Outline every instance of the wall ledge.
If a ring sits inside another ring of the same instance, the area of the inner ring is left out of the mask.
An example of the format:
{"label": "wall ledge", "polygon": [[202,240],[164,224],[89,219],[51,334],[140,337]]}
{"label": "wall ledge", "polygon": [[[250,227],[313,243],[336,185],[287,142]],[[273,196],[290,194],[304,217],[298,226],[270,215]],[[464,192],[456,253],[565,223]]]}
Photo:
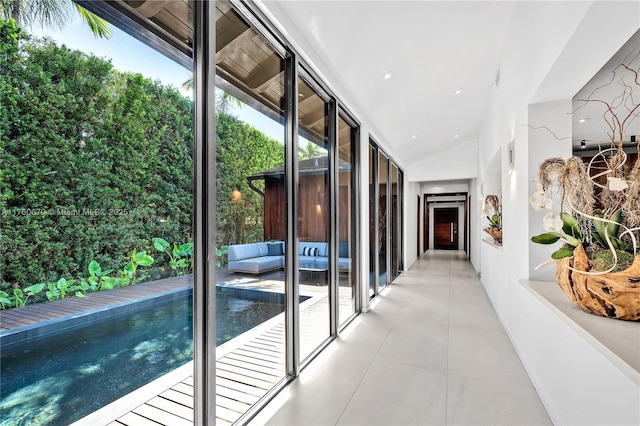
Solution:
{"label": "wall ledge", "polygon": [[582,338],[594,349],[600,353],[614,366],[634,383],[640,387],[640,324],[636,322],[617,320],[598,316],[587,313],[571,302],[555,282],[547,281],[532,281],[521,279],[520,284],[526,289],[538,300],[549,309],[552,314],[567,324],[574,333]]}
{"label": "wall ledge", "polygon": [[499,250],[503,250],[503,246],[502,245],[495,242],[495,240],[488,238],[483,238],[482,241],[487,244]]}

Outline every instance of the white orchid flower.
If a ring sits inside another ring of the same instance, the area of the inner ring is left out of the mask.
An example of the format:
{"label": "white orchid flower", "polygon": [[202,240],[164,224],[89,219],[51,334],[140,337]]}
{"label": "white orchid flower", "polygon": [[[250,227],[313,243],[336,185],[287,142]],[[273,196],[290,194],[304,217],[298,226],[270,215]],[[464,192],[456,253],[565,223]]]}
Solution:
{"label": "white orchid flower", "polygon": [[553,204],[553,201],[547,194],[544,190],[538,190],[532,194],[529,198],[529,202],[532,207],[536,210],[551,209]]}
{"label": "white orchid flower", "polygon": [[543,221],[543,228],[548,232],[558,232],[562,231],[563,222],[559,213],[550,212],[544,216]]}
{"label": "white orchid flower", "polygon": [[627,181],[623,179],[614,177],[608,177],[608,185],[610,190],[613,191],[622,191],[628,188],[629,187]]}

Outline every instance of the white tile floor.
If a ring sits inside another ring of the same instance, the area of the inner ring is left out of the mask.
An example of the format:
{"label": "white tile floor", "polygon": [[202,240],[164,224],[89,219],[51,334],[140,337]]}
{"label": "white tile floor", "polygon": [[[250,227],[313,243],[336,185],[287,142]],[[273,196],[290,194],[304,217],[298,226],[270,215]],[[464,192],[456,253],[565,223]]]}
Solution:
{"label": "white tile floor", "polygon": [[462,252],[429,251],[388,289],[369,313],[361,315],[342,337],[331,344],[292,384],[273,400],[251,424],[294,425],[397,425],[448,424],[535,425],[552,424],[507,336],[495,314],[473,269]]}

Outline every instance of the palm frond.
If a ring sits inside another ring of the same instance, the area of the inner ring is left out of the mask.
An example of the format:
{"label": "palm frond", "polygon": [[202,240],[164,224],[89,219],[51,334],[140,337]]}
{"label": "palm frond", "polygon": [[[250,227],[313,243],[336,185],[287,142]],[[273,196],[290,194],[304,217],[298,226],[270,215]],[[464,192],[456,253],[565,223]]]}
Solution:
{"label": "palm frond", "polygon": [[90,28],[96,38],[110,39],[112,35],[111,27],[109,22],[95,14],[89,11],[83,7],[75,3],[73,3],[77,11],[83,20]]}

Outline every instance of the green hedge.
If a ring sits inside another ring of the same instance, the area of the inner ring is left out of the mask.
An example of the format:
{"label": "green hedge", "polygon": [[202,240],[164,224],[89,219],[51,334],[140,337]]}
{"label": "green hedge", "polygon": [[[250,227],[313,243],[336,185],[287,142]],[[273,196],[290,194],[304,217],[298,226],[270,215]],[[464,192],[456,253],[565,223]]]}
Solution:
{"label": "green hedge", "polygon": [[[54,283],[63,278],[87,277],[89,266],[94,260],[105,269],[122,269],[134,251],[146,251],[156,259],[148,274],[151,280],[172,274],[169,256],[154,249],[152,239],[157,237],[179,245],[192,239],[192,179],[193,103],[176,89],[136,74],[118,72],[107,60],[59,46],[49,40],[33,39],[18,28],[14,22],[0,20],[0,178],[0,290],[11,292],[13,287],[24,288],[37,283]],[[263,198],[248,187],[246,176],[284,163],[284,146],[234,116],[221,112],[217,121],[216,211],[218,247],[263,239]],[[240,201],[230,196],[235,190],[242,194]]]}
{"label": "green hedge", "polygon": [[[179,244],[191,240],[192,202],[192,101],[184,97],[175,89],[137,74],[116,72],[109,61],[56,45],[49,40],[32,39],[20,30],[13,21],[0,21],[0,106],[0,206],[2,210],[0,240],[0,282],[7,286],[23,286],[83,275],[92,259],[107,267],[123,268],[133,250],[153,253],[152,237],[160,237]],[[158,277],[162,271],[156,271],[150,278]]]}

